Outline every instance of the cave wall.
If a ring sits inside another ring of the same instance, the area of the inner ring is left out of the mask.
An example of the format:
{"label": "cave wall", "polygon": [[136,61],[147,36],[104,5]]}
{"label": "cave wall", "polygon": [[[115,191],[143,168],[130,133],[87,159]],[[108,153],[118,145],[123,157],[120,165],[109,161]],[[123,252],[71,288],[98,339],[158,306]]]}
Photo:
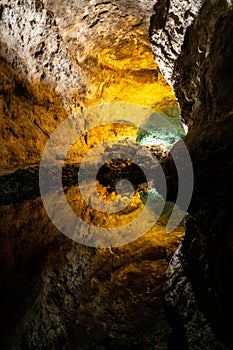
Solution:
{"label": "cave wall", "polygon": [[41,154],[49,136],[53,132],[57,125],[68,117],[68,113],[63,104],[61,97],[57,95],[53,88],[47,86],[39,81],[32,83],[25,79],[16,72],[9,63],[0,57],[0,77],[1,81],[0,94],[0,127],[1,141],[0,152],[1,162],[0,173],[1,175],[7,172],[11,172],[19,168],[36,165],[40,160]]}
{"label": "cave wall", "polygon": [[[232,166],[231,154],[232,114],[232,48],[231,44],[232,22],[232,9],[230,1],[172,1],[159,1],[155,4],[150,31],[152,47],[162,73],[172,85],[180,104],[182,120],[190,127],[186,140],[194,166],[195,176],[194,194],[186,224],[186,233],[181,247],[170,263],[165,290],[165,303],[174,331],[171,348],[202,349],[225,349],[216,336],[231,347],[231,326],[226,319],[233,312],[232,293],[229,282],[232,272],[232,237],[230,185]],[[99,80],[100,76],[92,77],[96,66],[99,72],[111,68],[116,75],[123,70],[118,68],[120,59],[113,60],[106,50],[114,37],[116,41],[119,34],[124,37],[125,31],[119,32],[124,22],[126,31],[133,33],[137,30],[137,38],[133,35],[126,38],[130,45],[136,42],[133,52],[141,55],[140,47],[145,47],[144,53],[148,51],[148,45],[145,41],[145,18],[149,17],[152,1],[109,2],[88,2],[70,1],[58,6],[56,1],[16,1],[13,6],[9,1],[2,0],[0,5],[1,33],[1,71],[3,87],[1,101],[3,120],[1,124],[4,147],[1,148],[4,172],[10,163],[16,167],[26,160],[38,161],[47,137],[69,113],[102,97],[103,86],[96,88],[95,81]],[[28,223],[21,216],[18,228],[13,219],[17,217],[17,207],[3,207],[1,216],[7,219],[2,224],[4,248],[2,264],[8,268],[2,272],[2,296],[15,289],[13,310],[9,310],[9,299],[2,314],[1,324],[8,330],[9,334],[4,334],[2,347],[9,348],[40,349],[65,347],[77,317],[76,313],[85,287],[93,278],[92,289],[97,290],[95,281],[111,278],[109,271],[98,274],[96,270],[108,263],[113,254],[110,250],[102,260],[95,257],[97,251],[64,241],[44,217],[38,230],[32,231],[31,240],[18,240],[17,236],[27,225],[31,228],[35,210],[43,211],[40,200],[20,206],[20,215],[28,217]],[[131,263],[137,247],[126,253],[122,250],[122,257],[115,253],[120,262],[109,264],[109,270]],[[116,22],[118,14],[122,20],[111,38],[105,37],[105,28]],[[166,252],[151,252],[155,259],[161,259],[166,265]],[[98,50],[98,41],[102,38],[104,56]],[[85,34],[80,29],[85,25],[86,36],[77,37],[77,33]],[[18,267],[21,254],[25,255],[25,261]],[[143,74],[149,67],[139,67],[139,72]],[[77,51],[71,47],[78,41]],[[23,282],[33,277],[30,284]],[[131,274],[125,271],[129,282]],[[15,333],[15,320],[19,326]],[[75,274],[77,283],[72,283]],[[25,277],[25,266],[29,273]],[[151,245],[149,240],[144,249]],[[93,67],[87,73],[86,67]],[[20,309],[14,310],[16,303]],[[15,256],[12,247],[17,250]],[[31,292],[25,294],[27,288]]]}
{"label": "cave wall", "polygon": [[[176,107],[173,93],[159,73],[150,48],[147,29],[153,1],[61,1],[34,1],[21,0],[13,2],[2,0],[0,4],[0,71],[1,75],[0,86],[1,169],[0,188],[1,201],[0,248],[0,349],[42,349],[87,349],[132,348],[136,344],[141,349],[153,349],[155,343],[164,348],[171,330],[164,316],[161,300],[163,277],[169,259],[178,245],[183,231],[182,226],[167,239],[165,235],[166,223],[161,222],[146,236],[126,247],[99,250],[83,246],[64,237],[53,225],[45,212],[38,190],[38,164],[45,144],[52,132],[69,115],[91,104],[106,102],[106,96],[113,99],[107,101],[141,101],[147,106],[159,105],[167,109],[167,101]],[[98,221],[91,211],[80,205],[78,191],[74,187],[71,191],[71,203],[75,199],[79,211],[91,221]],[[108,94],[110,81],[115,79],[117,88]],[[143,205],[138,197],[137,202],[132,204],[132,211]],[[154,95],[154,86],[161,94]],[[86,120],[79,120],[81,129]],[[83,150],[83,142],[78,147]]]}
{"label": "cave wall", "polygon": [[[160,67],[163,72],[172,85],[181,108],[181,118],[190,130],[185,140],[193,162],[195,180],[193,198],[189,209],[189,213],[186,223],[185,237],[179,250],[171,263],[167,273],[169,277],[165,291],[165,298],[170,316],[173,321],[177,318],[181,320],[182,327],[174,324],[176,335],[174,342],[185,345],[191,349],[207,348],[208,338],[210,343],[209,349],[221,348],[218,341],[210,340],[210,326],[201,326],[204,316],[205,322],[209,323],[216,333],[227,346],[232,347],[232,324],[228,320],[232,318],[233,306],[232,296],[233,292],[230,281],[233,272],[232,229],[231,215],[232,135],[233,128],[232,117],[232,90],[233,86],[232,55],[232,1],[212,1],[198,2],[182,1],[178,3],[174,1],[166,2],[158,1],[154,8],[155,12],[152,18],[150,31],[153,50]],[[192,21],[185,22],[183,14],[184,8],[190,11]],[[159,22],[162,12],[166,13],[163,22]],[[198,308],[194,311],[195,297]],[[177,23],[179,32],[183,34],[177,35]],[[162,41],[163,37],[169,40]]]}
{"label": "cave wall", "polygon": [[162,73],[170,84],[172,83],[173,79],[172,77],[174,68],[174,64],[181,52],[182,47],[187,29],[191,25],[198,13],[205,0],[194,1],[190,0],[173,1],[165,0],[158,0],[155,5],[154,8],[155,13],[151,17],[151,23],[150,32],[151,42],[156,61],[159,65],[160,69]]}
{"label": "cave wall", "polygon": [[79,67],[73,65],[69,57],[67,48],[61,34],[53,12],[45,7],[43,1],[28,1],[20,0],[13,3],[6,1],[1,1],[1,19],[0,24],[1,38],[0,55],[7,59],[8,63],[24,78],[26,78],[30,81],[41,81],[50,86],[55,87],[57,92],[62,94],[80,84],[82,77],[81,71]]}
{"label": "cave wall", "polygon": [[[0,70],[1,76],[0,101],[1,141],[0,154],[2,159],[1,172],[11,171],[24,166],[31,166],[39,163],[41,153],[48,138],[60,123],[70,115],[81,112],[83,108],[103,103],[122,102],[136,103],[158,110],[177,107],[173,93],[158,70],[151,51],[148,34],[149,20],[154,0],[144,1],[126,1],[105,2],[97,0],[91,2],[87,1],[62,1],[64,2],[35,0],[31,1],[21,0],[13,3],[3,0],[0,6]],[[78,122],[80,130],[84,130],[87,123],[79,115]],[[86,147],[84,140],[81,147]]]}

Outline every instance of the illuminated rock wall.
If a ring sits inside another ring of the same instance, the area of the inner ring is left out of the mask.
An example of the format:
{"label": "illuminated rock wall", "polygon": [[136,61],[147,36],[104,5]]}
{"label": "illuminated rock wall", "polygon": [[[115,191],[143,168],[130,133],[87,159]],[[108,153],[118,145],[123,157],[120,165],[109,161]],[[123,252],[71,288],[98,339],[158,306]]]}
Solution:
{"label": "illuminated rock wall", "polygon": [[[68,239],[59,232],[48,218],[41,200],[38,185],[38,166],[45,143],[58,125],[70,115],[75,119],[78,111],[80,131],[85,131],[85,125],[92,121],[82,118],[83,109],[102,103],[126,102],[140,105],[165,114],[168,109],[171,117],[178,120],[177,104],[173,92],[159,72],[151,51],[148,33],[153,1],[32,1],[20,0],[13,3],[1,0],[0,5],[0,55],[1,89],[0,110],[1,146],[0,150],[1,162],[0,193],[1,198],[0,249],[0,348],[9,350],[42,349],[92,350],[127,349],[135,348],[153,350],[155,345],[165,349],[171,329],[165,318],[161,297],[164,271],[183,234],[183,224],[168,236],[166,232],[167,214],[163,216],[144,236],[127,246],[102,250],[83,246]],[[133,150],[132,142],[125,137],[138,138],[138,128],[119,125],[94,129],[80,138],[69,152],[64,174],[67,200],[80,218],[91,224],[107,226],[124,225],[129,218],[134,218],[143,208],[143,203],[138,192],[127,209],[118,215],[98,213],[85,203],[73,179],[77,180],[77,163],[93,146],[112,137],[122,137],[129,153]],[[101,196],[109,202],[117,196],[113,189],[102,185],[106,178],[100,174],[98,189]],[[167,151],[153,149],[163,158]],[[140,222],[137,229],[144,231],[144,224]],[[133,171],[133,180],[138,181],[137,172]],[[92,196],[88,183],[85,192]],[[141,146],[142,155],[147,146]],[[65,214],[60,219],[66,222]],[[109,121],[102,115],[104,123]],[[124,162],[119,168],[124,168]]]}
{"label": "illuminated rock wall", "polygon": [[[157,346],[166,350],[171,329],[165,319],[161,301],[161,292],[164,271],[182,235],[182,227],[168,237],[164,232],[167,218],[163,216],[148,234],[127,247],[99,251],[73,243],[62,236],[52,225],[45,213],[37,192],[30,197],[25,197],[36,181],[29,170],[19,171],[12,177],[1,177],[1,189],[5,202],[1,209],[1,325],[1,347],[8,350],[77,348],[82,350],[135,348],[151,350]],[[194,165],[195,185],[185,237],[181,247],[173,259],[167,272],[165,295],[166,307],[174,330],[169,349],[224,349],[217,336],[232,349],[231,323],[227,323],[233,312],[231,287],[229,281],[232,274],[232,232],[230,204],[232,112],[232,45],[232,10],[230,1],[172,1],[157,1],[150,31],[153,50],[161,71],[173,87],[180,104],[182,119],[190,129],[186,139]],[[20,168],[38,164],[44,145],[55,128],[68,116],[96,104],[110,102],[133,102],[160,112],[174,109],[177,118],[177,105],[174,94],[160,73],[154,61],[149,42],[149,21],[155,1],[61,1],[32,1],[20,0],[13,3],[3,0],[0,4],[1,58],[0,65],[1,77],[1,174]],[[110,130],[106,128],[104,136],[99,130],[82,138],[74,151],[81,150],[78,156],[115,131],[124,137],[124,129]],[[94,223],[100,218],[92,216],[93,212],[82,207],[78,191],[75,187],[67,190],[67,198],[80,215]],[[137,197],[128,210],[139,211],[143,203]],[[169,188],[175,187],[173,172],[169,176]],[[99,185],[102,196],[115,197]],[[85,131],[85,120],[79,119],[80,130]],[[138,130],[131,128],[131,136],[137,137]],[[170,199],[175,201],[175,191],[171,191]],[[125,218],[112,217],[114,223]]]}
{"label": "illuminated rock wall", "polygon": [[[89,106],[103,103],[126,102],[142,105],[158,112],[163,112],[169,109],[177,109],[177,104],[173,92],[159,72],[151,51],[148,34],[149,22],[153,1],[125,2],[107,2],[95,1],[90,3],[81,1],[72,2],[68,1],[58,5],[57,1],[17,1],[14,5],[4,0],[1,4],[1,18],[0,25],[1,39],[0,54],[2,58],[1,63],[1,116],[2,144],[0,149],[2,161],[2,172],[38,163],[41,153],[47,139],[63,119]],[[79,128],[84,131],[86,122],[80,117]],[[87,147],[84,140],[81,147]]]}

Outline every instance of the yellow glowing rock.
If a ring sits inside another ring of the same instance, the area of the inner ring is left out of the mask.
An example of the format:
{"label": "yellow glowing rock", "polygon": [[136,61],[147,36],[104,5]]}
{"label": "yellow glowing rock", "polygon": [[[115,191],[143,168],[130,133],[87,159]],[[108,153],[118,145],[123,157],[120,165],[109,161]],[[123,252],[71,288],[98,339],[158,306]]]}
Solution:
{"label": "yellow glowing rock", "polygon": [[[156,64],[148,41],[140,35],[136,36],[137,32],[131,37],[121,38],[113,45],[102,41],[97,51],[92,53],[90,57],[86,60],[85,70],[86,68],[89,89],[85,98],[85,103],[86,107],[106,103],[123,102],[135,104],[143,106],[157,112],[162,112],[167,109],[177,108],[177,103],[174,94],[172,90],[160,73]],[[128,136],[136,139],[137,128],[131,127],[120,126],[114,126],[96,128],[81,137],[75,144],[69,154],[68,159],[76,158],[82,154],[85,154],[88,150],[101,142],[114,138],[114,133],[118,138],[122,136]],[[89,65],[89,61],[97,63]]]}
{"label": "yellow glowing rock", "polygon": [[106,34],[101,41],[90,44],[90,51],[85,47],[85,58],[79,63],[85,72],[87,81],[88,91],[86,91],[85,96],[81,96],[77,90],[77,100],[83,99],[82,103],[86,107],[93,105],[104,103],[119,102],[125,102],[137,104],[147,107],[155,111],[160,112],[165,109],[177,107],[177,103],[173,92],[159,71],[152,52],[148,36],[148,28],[141,26],[129,31],[128,22],[137,20],[128,18],[127,23],[118,23],[117,32]]}
{"label": "yellow glowing rock", "polygon": [[[142,28],[138,28],[138,33],[136,29],[132,37],[126,33],[121,33],[118,38],[113,44],[109,41],[101,41],[83,62],[83,67],[86,72],[88,90],[83,101],[84,106],[87,107],[104,103],[123,102],[140,105],[157,112],[164,112],[164,110],[178,108],[176,99],[172,90],[159,71],[154,59],[146,33],[146,28],[144,34]],[[124,225],[135,220],[142,211],[144,206],[138,193],[134,195],[130,203],[123,212],[115,213],[107,213],[99,212],[95,210],[85,202],[81,195],[78,187],[74,187],[67,190],[67,199],[77,216],[89,224],[105,228],[120,227],[124,230]],[[75,143],[71,149],[67,157],[68,162],[72,161],[81,162],[90,149],[103,142],[103,148],[99,150],[100,154],[96,154],[101,160],[101,150],[104,155],[104,142],[115,138],[117,143],[121,137],[131,137],[135,139],[139,128],[118,123],[118,124],[97,127],[82,135]],[[150,245],[169,247],[174,250],[183,235],[183,227],[182,223],[169,237],[166,233],[166,224],[168,220],[167,216],[163,215],[157,223],[142,237],[138,240],[146,241],[150,241]],[[107,189],[96,182],[97,189],[101,198],[108,202],[116,200],[118,196],[115,192],[109,193]],[[92,199],[92,194],[88,185],[85,191]],[[124,198],[118,199],[124,201]]]}

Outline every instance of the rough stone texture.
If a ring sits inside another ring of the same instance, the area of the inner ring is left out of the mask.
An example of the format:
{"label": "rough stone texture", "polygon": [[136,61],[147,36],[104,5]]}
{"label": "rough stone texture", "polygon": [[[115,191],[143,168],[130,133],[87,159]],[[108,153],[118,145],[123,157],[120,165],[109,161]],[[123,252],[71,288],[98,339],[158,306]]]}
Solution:
{"label": "rough stone texture", "polygon": [[[23,195],[33,188],[30,174],[20,171],[6,181],[12,192],[6,206],[1,206],[1,339],[1,348],[5,350],[48,349],[96,349],[100,350],[119,349],[165,349],[170,331],[161,307],[162,273],[182,234],[178,231],[172,236],[164,236],[164,223],[139,242],[118,250],[97,251],[70,242],[58,233],[47,218],[40,199],[25,196],[22,204],[11,200],[16,189],[21,186]],[[232,169],[232,121],[232,48],[231,44],[232,24],[232,10],[230,1],[215,0],[202,1],[157,1],[150,31],[155,57],[168,80],[172,83],[181,107],[182,120],[190,127],[186,140],[194,165],[195,185],[185,237],[181,248],[172,261],[168,271],[165,298],[167,311],[174,328],[170,349],[224,349],[214,332],[232,349],[231,317],[233,312],[232,291],[229,281],[233,273],[230,182]],[[80,110],[81,106],[106,101],[106,95],[112,101],[119,100],[119,92],[124,88],[123,100],[131,95],[129,80],[119,83],[112,96],[108,96],[110,81],[122,81],[132,64],[131,56],[144,57],[130,72],[131,81],[139,81],[141,90],[149,78],[153,83],[159,80],[159,92],[164,83],[155,66],[151,65],[150,51],[145,28],[152,1],[67,1],[32,1],[20,0],[13,3],[0,0],[1,55],[5,58],[1,62],[2,87],[1,96],[3,146],[1,156],[6,157],[5,172],[9,163],[13,168],[21,165],[21,160],[38,161],[44,144],[52,130],[65,118],[67,112]],[[142,94],[132,94],[149,106],[158,106],[162,101],[148,98],[146,89]],[[69,189],[70,200],[77,197],[77,189]],[[141,311],[132,328],[130,323],[137,310]],[[84,213],[92,220],[91,210]],[[58,95],[63,99],[61,104]],[[95,340],[91,336],[94,332]]]}
{"label": "rough stone texture", "polygon": [[[233,14],[231,1],[205,1],[188,28],[183,27],[183,33],[179,43],[179,55],[167,56],[167,42],[164,46],[163,54],[159,56],[159,60],[162,72],[168,69],[166,75],[172,83],[181,108],[181,117],[188,126],[189,130],[186,140],[194,166],[195,180],[193,199],[190,208],[185,237],[181,247],[183,257],[181,262],[173,261],[173,269],[178,271],[182,267],[184,274],[182,278],[176,279],[174,271],[172,286],[169,295],[176,294],[183,279],[188,278],[197,301],[198,307],[204,314],[206,318],[223,342],[231,349],[233,344],[231,319],[233,310],[231,279],[233,262],[231,209],[232,139],[233,124],[232,119],[232,91],[233,85],[232,56],[232,25]],[[193,315],[193,307],[188,304],[189,293],[186,293],[186,309],[184,310],[177,304],[170,315],[172,319],[181,318],[181,323],[184,327],[181,336],[183,343],[188,344],[196,338],[195,334],[201,326],[196,325],[191,333],[185,314]],[[160,33],[170,25],[170,32],[176,31],[176,24],[171,22],[172,10],[177,2],[172,0],[169,4],[168,16],[161,25]],[[160,52],[160,40],[156,45],[158,38],[158,30],[156,26],[156,15],[153,16],[151,32],[155,56]],[[183,0],[183,6],[189,8],[191,2]],[[206,344],[199,342],[199,348],[206,348]],[[218,348],[217,341],[209,348]],[[167,298],[168,307],[172,305],[172,301]],[[183,19],[181,10],[178,17]],[[175,332],[177,327],[174,322]],[[193,345],[187,348],[193,349]],[[214,341],[210,339],[210,344]]]}
{"label": "rough stone texture", "polygon": [[[127,1],[123,0],[119,1],[104,1],[98,0],[86,1],[63,1],[62,4],[54,0],[46,0],[44,3],[47,9],[53,12],[62,37],[66,44],[70,58],[74,64],[81,68],[85,79],[86,88],[83,95],[79,91],[72,93],[72,110],[75,111],[80,105],[84,106],[108,102],[123,101],[137,102],[139,104],[153,106],[155,99],[150,100],[150,91],[144,89],[150,80],[151,84],[154,79],[158,78],[157,71],[157,67],[154,63],[148,38],[149,20],[153,5],[153,0]],[[136,86],[136,91],[129,86],[133,83],[131,82],[140,83],[140,87]],[[113,80],[115,85],[113,89],[111,87]],[[161,86],[163,79],[159,76]],[[163,96],[162,90],[158,93]],[[139,88],[142,93],[137,93]]]}
{"label": "rough stone texture", "polygon": [[35,1],[17,1],[13,4],[3,0],[1,3],[1,19],[0,24],[1,40],[0,55],[4,57],[20,75],[27,78],[31,81],[42,81],[46,84],[55,87],[57,92],[64,95],[66,90],[76,87],[81,84],[81,72],[79,67],[73,65],[69,58],[65,44],[62,38],[53,13],[44,7],[43,2],[39,0]]}
{"label": "rough stone texture", "polygon": [[[183,234],[183,224],[169,236],[165,232],[167,220],[166,215],[144,236],[127,246],[114,249],[97,250],[72,242],[59,233],[48,218],[39,195],[38,182],[38,163],[46,141],[56,127],[72,113],[81,112],[83,107],[108,102],[132,102],[161,111],[168,109],[176,109],[177,105],[172,91],[158,71],[150,46],[148,35],[149,22],[153,1],[81,1],[0,0],[0,74],[0,115],[1,133],[0,224],[0,348],[6,350],[52,350],[68,349],[83,350],[136,349],[145,350],[166,349],[171,329],[164,315],[162,304],[163,273]],[[93,209],[88,206],[71,180],[77,177],[77,166],[68,168],[62,173],[68,201],[74,211],[91,224],[109,224],[109,220],[101,213],[93,213]],[[125,135],[122,128],[113,128],[110,124],[108,132],[97,129],[84,135],[73,148],[78,157],[109,136],[136,136],[137,130],[133,128]],[[123,214],[110,218],[115,226],[124,221],[127,213],[132,216],[143,208],[138,194]],[[81,131],[88,122],[80,116],[79,125]],[[99,186],[103,197],[113,195]],[[155,147],[152,151],[163,157],[163,152]],[[133,145],[126,143],[130,150]],[[144,153],[145,145],[140,150]]]}
{"label": "rough stone texture", "polygon": [[[93,77],[98,71],[99,65],[107,65],[111,54],[114,63],[114,49],[121,51],[115,56],[120,56],[127,40],[133,50],[133,40],[137,40],[149,48],[145,28],[148,24],[148,18],[154,1],[123,2],[83,1],[63,1],[65,2],[35,0],[31,1],[21,0],[17,1],[13,4],[5,0],[1,0],[1,7],[0,29],[1,37],[0,55],[5,58],[21,76],[28,79],[32,82],[39,81],[43,82],[47,85],[54,87],[57,93],[62,96],[69,110],[85,103],[88,95],[96,95],[96,87],[91,85]],[[128,36],[124,35],[128,31]]]}
{"label": "rough stone texture", "polygon": [[[153,1],[118,1],[114,2],[98,1],[59,1],[23,0],[12,2],[1,0],[0,5],[0,86],[0,102],[1,140],[0,155],[2,159],[1,172],[9,171],[21,167],[39,163],[41,153],[48,138],[55,129],[65,118],[90,106],[103,103],[122,102],[137,103],[157,111],[161,111],[171,108],[178,108],[173,92],[159,72],[153,58],[148,35],[149,22]],[[83,132],[88,122],[79,117],[79,127]],[[86,146],[84,141],[82,147]]]}
{"label": "rough stone texture", "polygon": [[197,0],[199,1],[187,0],[174,1],[166,0],[158,0],[154,7],[155,14],[151,18],[151,25],[150,30],[151,42],[156,61],[159,65],[161,71],[170,84],[173,80],[172,76],[175,62],[181,52],[187,28],[192,24],[194,20],[205,0]]}
{"label": "rough stone texture", "polygon": [[180,245],[170,262],[166,274],[166,280],[164,288],[164,299],[166,312],[170,317],[171,323],[173,326],[173,333],[170,339],[169,349],[180,349],[185,348],[195,350],[203,349],[210,350],[221,350],[227,349],[217,338],[210,325],[204,315],[200,310],[197,305],[192,285],[186,275],[183,267],[184,263],[183,261],[184,257],[182,254]]}
{"label": "rough stone texture", "polygon": [[18,75],[7,62],[0,58],[0,117],[1,121],[0,125],[1,143],[0,149],[1,165],[0,174],[22,167],[31,166],[39,162],[44,146],[49,136],[54,130],[56,126],[69,116],[62,103],[61,98],[57,96],[54,90],[41,83],[30,84],[29,82]]}

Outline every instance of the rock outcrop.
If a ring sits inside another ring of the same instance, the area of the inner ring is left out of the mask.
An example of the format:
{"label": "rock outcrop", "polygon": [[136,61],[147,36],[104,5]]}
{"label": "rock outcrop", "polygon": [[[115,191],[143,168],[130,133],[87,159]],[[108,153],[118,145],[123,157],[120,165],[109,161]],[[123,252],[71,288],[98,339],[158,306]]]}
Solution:
{"label": "rock outcrop", "polygon": [[[232,349],[232,326],[230,321],[233,311],[233,292],[230,281],[233,272],[232,268],[233,264],[231,208],[232,140],[233,125],[232,120],[232,102],[233,74],[231,62],[233,58],[232,41],[233,5],[231,1],[208,1],[202,2],[183,1],[179,2],[175,1],[166,2],[158,1],[156,5],[151,27],[151,39],[156,59],[163,72],[172,85],[181,108],[181,118],[190,130],[185,140],[193,162],[195,179],[194,192],[186,225],[185,237],[182,243],[180,259],[174,259],[168,272],[167,282],[174,292],[169,291],[169,298],[165,297],[170,314],[173,321],[177,318],[181,320],[182,327],[175,328],[174,332],[177,336],[172,348],[178,339],[190,349],[206,349],[206,335],[195,344],[193,340],[201,323],[191,329],[190,322],[187,317],[191,318],[197,315],[193,311],[193,302],[188,303],[189,293],[179,286],[186,277],[195,295],[197,305],[220,339]],[[209,349],[219,349],[219,343],[210,338]],[[183,276],[169,273],[180,269],[178,261],[182,264]],[[180,306],[180,301],[183,305],[185,297],[187,301],[185,308]],[[163,21],[160,21],[162,12],[166,14]],[[184,14],[184,8],[188,10],[186,18]]]}
{"label": "rock outcrop", "polygon": [[174,69],[174,64],[181,52],[185,37],[186,32],[188,28],[193,22],[205,0],[192,1],[192,0],[171,1],[167,0],[158,0],[154,7],[155,14],[151,18],[151,25],[150,29],[151,41],[156,60],[159,65],[161,71],[169,83],[171,84],[173,80],[172,76]]}

